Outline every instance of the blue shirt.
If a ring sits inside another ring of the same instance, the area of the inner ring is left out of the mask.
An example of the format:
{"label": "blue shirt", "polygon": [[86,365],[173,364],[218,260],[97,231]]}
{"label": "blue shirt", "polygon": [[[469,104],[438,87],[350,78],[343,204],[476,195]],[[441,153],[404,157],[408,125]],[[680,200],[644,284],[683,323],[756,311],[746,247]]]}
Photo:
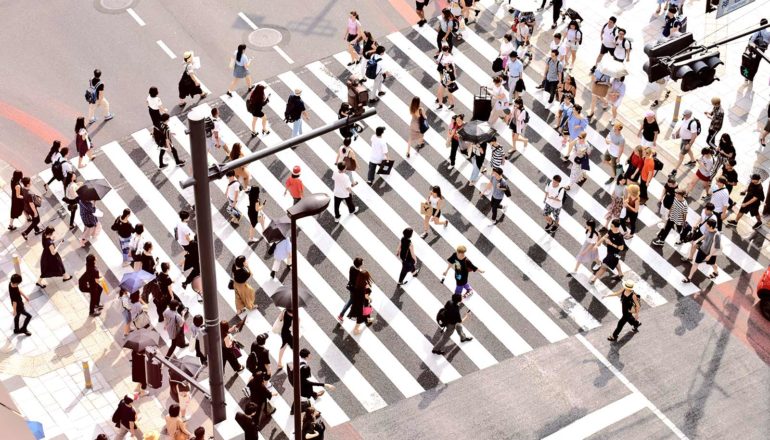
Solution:
{"label": "blue shirt", "polygon": [[569,131],[570,139],[575,139],[581,133],[585,130],[588,124],[587,118],[582,118],[578,119],[575,112],[570,114],[568,121],[568,127]]}

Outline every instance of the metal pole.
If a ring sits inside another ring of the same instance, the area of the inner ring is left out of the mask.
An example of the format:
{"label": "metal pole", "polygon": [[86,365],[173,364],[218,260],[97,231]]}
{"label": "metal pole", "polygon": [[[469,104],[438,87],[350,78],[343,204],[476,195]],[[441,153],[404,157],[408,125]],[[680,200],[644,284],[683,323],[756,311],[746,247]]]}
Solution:
{"label": "metal pole", "polygon": [[298,270],[297,251],[297,234],[296,219],[291,218],[291,255],[292,271],[291,275],[292,283],[292,313],[293,317],[292,328],[293,348],[292,346],[293,358],[293,381],[294,385],[293,389],[294,395],[294,418],[295,440],[301,440],[301,397],[300,393],[301,387],[300,381],[299,356],[300,347],[299,326]]}
{"label": "metal pole", "polygon": [[193,111],[188,114],[193,172],[196,182],[194,190],[198,246],[202,281],[204,316],[205,320],[208,351],[209,382],[211,395],[212,417],[215,424],[226,420],[223,373],[224,369],[218,308],[215,265],[216,259],[213,242],[213,230],[211,217],[207,151],[203,117],[203,113]]}

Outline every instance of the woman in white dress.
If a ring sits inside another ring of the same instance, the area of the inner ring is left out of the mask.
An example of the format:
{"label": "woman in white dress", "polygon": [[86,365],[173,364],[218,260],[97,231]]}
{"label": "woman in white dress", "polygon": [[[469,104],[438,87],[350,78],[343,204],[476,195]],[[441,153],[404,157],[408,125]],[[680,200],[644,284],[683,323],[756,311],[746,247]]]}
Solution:
{"label": "woman in white dress", "polygon": [[576,256],[576,264],[571,273],[576,273],[578,270],[581,264],[594,271],[593,267],[601,266],[598,249],[596,245],[599,239],[599,235],[596,229],[596,222],[592,218],[586,221],[584,241],[580,250]]}

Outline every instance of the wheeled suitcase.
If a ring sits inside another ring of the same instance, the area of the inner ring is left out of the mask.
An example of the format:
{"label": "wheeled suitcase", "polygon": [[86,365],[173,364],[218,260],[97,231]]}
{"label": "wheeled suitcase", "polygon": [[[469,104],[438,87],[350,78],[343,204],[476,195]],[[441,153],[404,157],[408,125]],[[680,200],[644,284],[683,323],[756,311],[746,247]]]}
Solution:
{"label": "wheeled suitcase", "polygon": [[157,389],[161,387],[162,383],[162,374],[161,363],[157,359],[153,358],[149,358],[146,360],[146,364],[147,382],[149,387]]}
{"label": "wheeled suitcase", "polygon": [[478,95],[474,96],[472,120],[480,120],[487,121],[491,115],[492,105],[492,100],[487,88],[482,86],[479,91]]}

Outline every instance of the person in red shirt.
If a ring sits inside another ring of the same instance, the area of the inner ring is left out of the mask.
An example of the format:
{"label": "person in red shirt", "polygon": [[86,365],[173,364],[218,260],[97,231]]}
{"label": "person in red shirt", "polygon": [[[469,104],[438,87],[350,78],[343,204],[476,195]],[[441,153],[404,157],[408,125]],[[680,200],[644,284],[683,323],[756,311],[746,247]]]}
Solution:
{"label": "person in red shirt", "polygon": [[284,195],[284,197],[288,191],[291,195],[295,204],[299,202],[303,196],[304,192],[304,186],[300,178],[301,169],[300,166],[294,166],[292,170],[292,174],[286,181]]}

